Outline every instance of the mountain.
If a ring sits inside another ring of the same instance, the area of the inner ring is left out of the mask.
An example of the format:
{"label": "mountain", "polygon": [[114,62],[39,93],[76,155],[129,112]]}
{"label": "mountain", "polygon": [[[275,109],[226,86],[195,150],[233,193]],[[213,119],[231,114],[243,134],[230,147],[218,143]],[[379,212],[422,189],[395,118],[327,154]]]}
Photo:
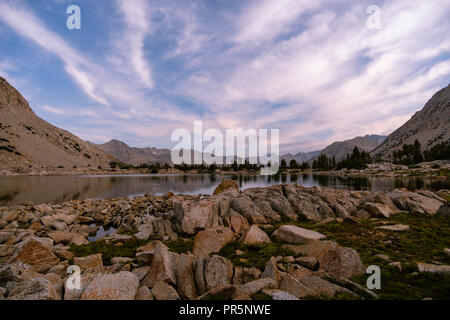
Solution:
{"label": "mountain", "polygon": [[320,154],[325,154],[329,158],[335,157],[337,161],[343,160],[347,154],[351,154],[355,146],[360,150],[367,151],[367,152],[371,151],[380,145],[386,138],[386,136],[374,135],[367,135],[363,137],[359,136],[354,138],[350,140],[340,141],[334,142],[321,151]]}
{"label": "mountain", "polygon": [[320,150],[316,150],[318,151],[304,152],[299,152],[294,155],[293,155],[289,153],[281,156],[281,159],[284,159],[288,165],[290,161],[294,159],[298,163],[306,162],[320,155]]}
{"label": "mountain", "polygon": [[421,143],[422,151],[427,150],[439,143],[443,142],[450,143],[450,83],[447,87],[442,89],[434,94],[431,99],[427,102],[422,110],[417,112],[403,125],[387,137],[383,144],[377,147],[371,154],[373,158],[378,159],[390,160],[392,157],[392,152],[401,148],[405,144],[413,144],[416,139]]}
{"label": "mountain", "polygon": [[159,162],[161,164],[167,163],[171,163],[171,151],[168,149],[146,148],[142,148],[130,147],[125,143],[121,141],[114,139],[104,144],[96,144],[90,143],[90,144],[114,157],[123,162],[129,164],[136,166],[143,164],[154,164]]}
{"label": "mountain", "polygon": [[109,162],[115,159],[104,153],[67,131],[56,127],[41,119],[33,112],[28,103],[20,93],[8,83],[6,79],[0,77],[0,169],[7,170],[53,169],[58,167],[71,168],[86,168],[109,167]]}
{"label": "mountain", "polygon": [[350,140],[340,141],[334,142],[322,150],[307,152],[308,153],[300,152],[294,155],[287,153],[280,158],[286,160],[287,164],[294,158],[299,164],[304,161],[308,162],[312,162],[313,160],[317,159],[320,154],[325,154],[329,158],[335,157],[337,161],[339,161],[345,158],[347,154],[351,153],[356,145],[360,149],[368,152],[374,149],[382,143],[386,138],[386,136],[374,135],[367,135],[363,137],[356,137]]}

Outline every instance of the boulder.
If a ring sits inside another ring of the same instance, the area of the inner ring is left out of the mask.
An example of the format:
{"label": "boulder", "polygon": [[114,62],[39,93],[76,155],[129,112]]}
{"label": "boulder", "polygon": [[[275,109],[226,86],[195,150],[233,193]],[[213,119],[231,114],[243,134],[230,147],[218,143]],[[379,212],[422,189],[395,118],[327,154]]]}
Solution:
{"label": "boulder", "polygon": [[326,296],[331,298],[338,294],[343,293],[357,297],[358,296],[349,290],[338,285],[332,283],[321,278],[317,276],[309,275],[305,275],[296,279],[303,284],[308,288],[322,296]]}
{"label": "boulder", "polygon": [[53,253],[53,241],[49,239],[35,237],[31,237],[17,244],[17,249],[12,257],[11,262],[19,261],[28,264],[34,268],[38,272],[45,272],[60,261],[58,257]]}
{"label": "boulder", "polygon": [[137,291],[136,293],[135,300],[155,300],[153,295],[148,287],[144,286],[140,286]]}
{"label": "boulder", "polygon": [[178,259],[177,264],[177,276],[178,292],[181,298],[191,300],[195,299],[198,295],[196,286],[195,281],[195,271],[196,267],[197,259],[194,255],[188,254],[181,254]]}
{"label": "boulder", "polygon": [[233,209],[230,209],[229,213],[230,219],[230,225],[233,231],[238,234],[241,235],[245,233],[250,227],[250,225],[247,220]]}
{"label": "boulder", "polygon": [[208,257],[205,262],[205,272],[204,270],[206,286],[207,291],[214,289],[214,288],[224,286],[231,283],[232,277],[233,267],[230,261],[223,257],[217,255],[213,255],[215,256]]}
{"label": "boulder", "polygon": [[66,281],[64,287],[64,300],[79,300],[83,292],[90,283],[96,278],[102,275],[98,273],[81,273],[80,284],[80,289],[69,287],[68,283],[70,282]]}
{"label": "boulder", "polygon": [[273,301],[274,300],[299,300],[297,297],[285,291],[277,289],[265,289],[267,290],[263,290],[263,293],[271,297]]}
{"label": "boulder", "polygon": [[300,246],[286,246],[286,248],[290,249],[299,254],[315,257],[319,263],[319,269],[326,272],[335,278],[350,278],[364,274],[366,269],[362,263],[359,254],[353,249],[339,246],[338,244],[332,241],[318,241]]}
{"label": "boulder", "polygon": [[138,227],[138,231],[135,235],[136,238],[140,240],[147,240],[152,236],[153,232],[153,224],[143,224]]}
{"label": "boulder", "polygon": [[165,282],[161,281],[154,285],[151,291],[156,301],[157,300],[180,300],[180,298],[176,290],[171,286]]}
{"label": "boulder", "polygon": [[409,229],[409,226],[407,225],[397,224],[399,225],[389,225],[377,227],[376,229],[386,230],[391,231],[405,231]]}
{"label": "boulder", "polygon": [[326,237],[326,236],[317,232],[291,225],[282,225],[274,232],[272,236],[276,241],[281,242],[285,242],[293,244],[301,244],[310,242],[320,240]]}
{"label": "boulder", "polygon": [[78,266],[82,271],[95,272],[100,272],[104,269],[103,268],[102,254],[99,253],[84,257],[75,257],[74,260],[74,264]]}
{"label": "boulder", "polygon": [[199,295],[202,295],[207,292],[207,289],[205,275],[205,265],[206,259],[202,258],[199,258],[196,263],[195,273],[194,276],[197,289]]}
{"label": "boulder", "polygon": [[134,300],[139,286],[139,279],[131,272],[124,271],[114,274],[107,274],[97,277],[86,287],[81,296],[81,300]]}
{"label": "boulder", "polygon": [[36,273],[34,269],[30,265],[20,262],[16,262],[6,265],[0,266],[0,287],[7,287],[7,284],[13,282],[19,282],[29,277],[29,275],[35,275]]}
{"label": "boulder", "polygon": [[61,300],[61,296],[57,292],[53,283],[49,280],[42,276],[40,277],[32,278],[18,283],[11,289],[8,296],[8,300]]}
{"label": "boulder", "polygon": [[262,273],[261,277],[264,278],[269,278],[273,279],[278,283],[281,279],[282,273],[278,270],[277,263],[275,259],[275,257],[271,257],[267,263],[263,273]]}
{"label": "boulder", "polygon": [[287,292],[300,299],[307,297],[315,297],[315,298],[319,297],[317,293],[307,287],[302,283],[289,274],[284,274],[281,279],[280,283],[279,284],[279,289],[280,289]]}
{"label": "boulder", "polygon": [[263,224],[267,223],[267,219],[264,214],[255,204],[250,197],[244,194],[240,194],[240,195],[231,200],[231,208],[247,219],[251,224]]}
{"label": "boulder", "polygon": [[235,240],[234,233],[229,228],[223,227],[217,227],[215,228],[201,231],[196,235],[194,239],[193,250],[194,255],[201,257],[207,257],[211,253],[219,252],[225,245]]}
{"label": "boulder", "polygon": [[150,267],[149,271],[144,279],[143,278],[142,284],[148,286],[146,287],[152,288],[156,283],[161,282],[166,282],[172,284],[176,284],[177,278],[176,280],[177,255],[173,253],[169,252],[168,248],[160,241],[157,240],[152,242],[154,248],[153,251],[153,256]]}
{"label": "boulder", "polygon": [[239,192],[239,188],[238,184],[236,180],[224,180],[216,187],[213,194],[215,195],[220,194],[226,191],[230,190],[234,190],[238,192]]}
{"label": "boulder", "polygon": [[273,289],[277,287],[277,283],[274,279],[268,278],[263,278],[249,282],[246,283],[237,287],[234,293],[234,296],[238,296],[243,295],[251,296],[259,291],[266,289]]}
{"label": "boulder", "polygon": [[311,256],[307,257],[299,257],[295,258],[295,262],[301,266],[305,267],[311,270],[315,270],[316,267],[318,262],[316,258]]}
{"label": "boulder", "polygon": [[190,235],[194,235],[199,230],[212,228],[218,226],[218,204],[207,197],[206,199],[196,200],[186,200],[174,203],[174,209],[175,215],[182,231]]}
{"label": "boulder", "polygon": [[243,243],[247,245],[256,245],[268,243],[272,243],[271,242],[267,234],[263,231],[256,225],[252,225],[248,231],[243,238]]}
{"label": "boulder", "polygon": [[450,266],[446,265],[438,265],[426,263],[422,263],[418,262],[417,265],[419,272],[424,273],[444,274],[450,274]]}
{"label": "boulder", "polygon": [[425,195],[425,193],[420,194],[405,190],[400,189],[396,189],[385,194],[394,202],[396,206],[402,210],[409,211],[413,213],[430,214],[436,214],[444,203],[445,202],[441,200],[433,194],[434,196]]}
{"label": "boulder", "polygon": [[376,217],[382,217],[389,218],[395,211],[391,209],[391,208],[384,204],[379,203],[367,202],[363,205],[362,209],[368,212],[371,216]]}

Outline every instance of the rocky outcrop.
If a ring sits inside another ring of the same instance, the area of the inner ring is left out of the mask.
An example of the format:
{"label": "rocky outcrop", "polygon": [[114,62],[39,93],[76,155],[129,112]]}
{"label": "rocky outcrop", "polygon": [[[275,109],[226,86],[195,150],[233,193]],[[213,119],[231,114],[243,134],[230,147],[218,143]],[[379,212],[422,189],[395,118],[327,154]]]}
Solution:
{"label": "rocky outcrop", "polygon": [[271,242],[267,234],[263,231],[256,225],[252,225],[250,229],[248,231],[243,238],[242,242],[247,245],[256,245],[268,243],[272,243]]}
{"label": "rocky outcrop", "polygon": [[425,105],[423,109],[415,113],[412,118],[399,128],[388,136],[384,142],[371,153],[372,157],[379,159],[392,159],[392,152],[401,148],[405,144],[413,144],[416,139],[420,142],[423,150],[427,150],[439,143],[444,142],[448,143],[450,139],[449,121],[450,117],[450,84],[448,86],[435,93],[429,101]]}
{"label": "rocky outcrop", "polygon": [[207,257],[211,253],[219,252],[225,245],[235,240],[235,236],[231,229],[223,227],[217,227],[217,228],[201,231],[195,236],[194,240],[193,251],[194,255],[201,257]]}
{"label": "rocky outcrop", "polygon": [[239,192],[239,188],[238,184],[236,180],[224,180],[216,187],[213,193],[214,195],[219,194],[225,192],[229,190],[234,190],[237,192]]}
{"label": "rocky outcrop", "polygon": [[118,272],[120,273],[102,275],[96,278],[86,287],[81,296],[81,300],[134,300],[139,286],[139,280],[136,275],[130,272]]}
{"label": "rocky outcrop", "polygon": [[276,230],[271,236],[279,242],[286,242],[292,244],[301,244],[310,242],[320,240],[326,237],[326,236],[317,232],[298,227],[291,225],[283,225]]}
{"label": "rocky outcrop", "polygon": [[[148,195],[125,199],[71,201],[64,204],[24,205],[0,209],[0,294],[7,299],[127,299],[146,300],[227,298],[232,299],[254,299],[253,295],[263,293],[275,299],[297,299],[331,297],[338,295],[377,297],[377,295],[348,280],[364,274],[366,270],[357,251],[326,240],[325,235],[312,230],[330,224],[337,228],[354,226],[357,231],[370,219],[375,237],[406,235],[415,230],[413,226],[407,232],[405,226],[392,225],[388,218],[402,210],[423,215],[437,215],[446,202],[436,194],[422,190],[415,192],[398,189],[387,192],[350,191],[321,188],[306,188],[296,185],[280,185],[266,188],[252,188],[239,193],[232,189],[213,196]],[[102,251],[109,247],[119,254],[112,257],[109,253],[84,255],[73,249],[77,238],[80,245],[96,240]],[[74,288],[68,284],[68,267],[72,264],[77,265],[81,272],[80,288]],[[419,272],[447,273],[448,266],[418,263]],[[387,259],[385,263],[405,271],[406,264]],[[266,253],[278,248],[283,255],[266,258]],[[99,236],[100,226],[111,227],[109,234]],[[134,255],[130,255],[128,248],[143,242]],[[264,250],[262,257],[252,257],[252,250]],[[305,224],[303,218],[311,220],[307,229],[296,226]],[[398,230],[405,230],[403,234],[393,234]],[[127,251],[122,257],[121,246]],[[254,260],[259,260],[257,265],[250,265]],[[271,238],[267,236],[274,228]],[[373,205],[380,210],[372,210]]]}

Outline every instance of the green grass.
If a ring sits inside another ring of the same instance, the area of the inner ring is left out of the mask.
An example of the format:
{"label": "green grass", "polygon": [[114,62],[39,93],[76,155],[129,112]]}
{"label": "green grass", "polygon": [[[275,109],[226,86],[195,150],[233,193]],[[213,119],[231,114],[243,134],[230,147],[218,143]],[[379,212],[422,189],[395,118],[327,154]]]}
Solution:
{"label": "green grass", "polygon": [[[309,222],[291,222],[289,223],[325,234],[329,240],[333,240],[343,246],[353,248],[358,251],[364,264],[368,266],[374,264],[380,266],[382,290],[373,290],[383,299],[422,299],[426,297],[431,297],[435,299],[450,299],[450,275],[416,274],[417,269],[416,262],[424,262],[428,263],[437,262],[444,264],[450,264],[450,258],[442,252],[450,246],[450,217],[441,215],[429,216],[431,215],[409,214],[393,215],[389,221],[393,224],[405,224],[409,226],[409,230],[401,232],[386,231],[374,229],[381,224],[368,220],[361,220],[361,224],[357,224],[332,222],[320,225]],[[375,258],[375,254],[387,254],[392,261],[398,261],[402,263],[403,273],[394,267],[388,266],[388,262]],[[364,275],[353,280],[365,287],[368,275]],[[280,226],[277,225],[265,231],[270,234]]]}
{"label": "green grass", "polygon": [[[218,254],[232,261],[234,266],[255,267],[263,271],[269,259],[273,256],[290,256],[299,257],[293,251],[285,248],[284,249],[281,243],[275,243],[256,245],[244,245],[237,242],[233,242],[228,244],[218,252]],[[236,250],[240,250],[244,252],[242,255],[238,256],[236,254]],[[247,262],[241,262],[240,259],[245,259]]]}
{"label": "green grass", "polygon": [[182,239],[178,239],[180,240],[168,242],[166,245],[167,245],[170,251],[181,254],[182,253],[186,253],[190,251],[192,251],[193,245],[193,241],[192,239],[188,239],[184,240]]}
{"label": "green grass", "polygon": [[262,292],[262,290],[259,290],[259,291],[252,295],[251,298],[254,300],[262,301],[265,300],[272,300],[272,297]]}
{"label": "green grass", "polygon": [[111,259],[115,257],[124,257],[135,258],[137,248],[138,248],[148,243],[148,241],[133,239],[133,241],[126,242],[121,246],[116,246],[113,244],[108,244],[102,240],[91,242],[86,245],[77,246],[72,244],[70,247],[70,251],[74,254],[75,257],[83,257],[95,254],[101,253],[102,255],[103,263],[106,265],[111,265]]}

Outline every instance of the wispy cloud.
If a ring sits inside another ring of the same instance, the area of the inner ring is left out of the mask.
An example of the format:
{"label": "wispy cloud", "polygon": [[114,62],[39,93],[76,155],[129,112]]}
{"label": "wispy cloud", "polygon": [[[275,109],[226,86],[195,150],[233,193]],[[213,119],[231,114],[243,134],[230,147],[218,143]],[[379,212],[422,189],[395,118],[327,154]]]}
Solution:
{"label": "wispy cloud", "polygon": [[115,43],[118,56],[117,61],[129,67],[133,72],[127,74],[135,74],[143,85],[150,89],[154,87],[154,83],[150,66],[146,58],[145,43],[146,37],[150,35],[152,31],[151,13],[150,6],[146,0],[135,0],[131,1],[121,0],[116,0],[117,6],[123,18],[124,24],[124,30],[122,34]]}
{"label": "wispy cloud", "polygon": [[[84,137],[120,138],[132,145],[156,145],[170,147],[170,130],[181,127],[190,129],[194,120],[201,119],[206,127],[280,128],[282,150],[293,152],[318,149],[333,141],[347,139],[366,134],[386,134],[400,126],[430,98],[432,94],[450,81],[450,20],[450,4],[440,0],[413,2],[406,0],[378,1],[382,15],[381,31],[366,29],[367,8],[373,1],[346,2],[338,0],[322,0],[304,1],[295,0],[232,2],[227,3],[197,0],[183,2],[169,0],[162,2],[139,0],[130,1],[114,0],[112,13],[99,15],[98,25],[111,25],[109,33],[97,35],[94,23],[90,25],[89,39],[78,39],[79,43],[89,43],[83,49],[69,42],[44,21],[38,9],[34,13],[24,1],[0,1],[0,20],[22,38],[33,42],[37,49],[56,55],[63,63],[64,70],[90,100],[74,110],[73,104],[40,101],[38,105],[48,105],[44,112],[68,116],[72,112],[86,116],[84,123],[60,122]],[[42,82],[34,84],[50,92],[55,89]],[[101,2],[94,3],[106,12],[112,8]],[[0,65],[0,71],[9,72],[8,65]],[[0,48],[4,56],[10,52],[7,48]],[[94,109],[89,106],[95,102],[99,105]]]}

